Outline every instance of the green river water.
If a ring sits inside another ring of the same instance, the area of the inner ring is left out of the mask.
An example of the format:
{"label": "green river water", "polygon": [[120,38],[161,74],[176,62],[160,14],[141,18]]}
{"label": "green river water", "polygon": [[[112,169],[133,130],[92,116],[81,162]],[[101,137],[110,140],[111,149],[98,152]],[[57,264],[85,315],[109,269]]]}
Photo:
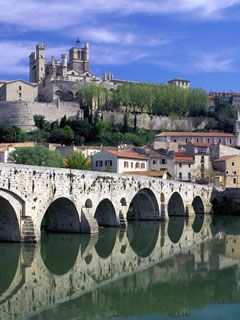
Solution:
{"label": "green river water", "polygon": [[66,320],[87,319],[210,319],[240,319],[240,217],[223,217],[197,216],[196,220],[187,220],[183,217],[171,218],[169,222],[138,222],[130,223],[126,230],[115,228],[100,229],[99,235],[55,234],[43,234],[41,241],[35,245],[0,243],[0,320],[25,319],[40,320],[51,319]]}

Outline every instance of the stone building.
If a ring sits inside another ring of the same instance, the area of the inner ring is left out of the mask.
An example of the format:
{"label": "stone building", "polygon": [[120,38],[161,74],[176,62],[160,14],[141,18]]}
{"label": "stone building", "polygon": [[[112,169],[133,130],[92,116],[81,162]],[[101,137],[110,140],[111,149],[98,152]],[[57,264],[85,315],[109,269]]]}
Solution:
{"label": "stone building", "polygon": [[38,92],[38,88],[37,84],[28,83],[28,82],[21,80],[13,80],[15,81],[10,81],[0,84],[0,101],[21,101],[32,102],[37,100]]}
{"label": "stone building", "polygon": [[168,81],[168,84],[171,85],[183,88],[184,89],[189,89],[190,87],[190,82],[189,80],[177,78],[178,79],[173,79]]}

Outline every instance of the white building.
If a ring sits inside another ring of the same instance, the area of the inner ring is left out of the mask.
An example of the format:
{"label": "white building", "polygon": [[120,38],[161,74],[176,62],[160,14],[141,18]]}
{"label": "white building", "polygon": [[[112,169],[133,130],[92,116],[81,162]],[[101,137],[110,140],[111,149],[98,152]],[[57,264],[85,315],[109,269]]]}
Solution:
{"label": "white building", "polygon": [[95,171],[108,172],[123,173],[137,171],[148,171],[148,157],[137,153],[132,152],[118,151],[114,151],[102,150],[92,156],[92,169]]}
{"label": "white building", "polygon": [[168,84],[171,85],[172,85],[183,88],[184,89],[189,89],[190,87],[190,82],[189,80],[177,78],[178,79],[173,79],[168,81]]}

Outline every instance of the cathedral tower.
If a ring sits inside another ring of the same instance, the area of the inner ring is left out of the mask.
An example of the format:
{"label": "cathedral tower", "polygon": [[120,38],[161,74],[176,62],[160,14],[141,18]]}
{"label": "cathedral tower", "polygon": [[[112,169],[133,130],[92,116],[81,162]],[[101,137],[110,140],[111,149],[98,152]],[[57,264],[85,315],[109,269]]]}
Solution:
{"label": "cathedral tower", "polygon": [[89,72],[89,45],[87,44],[85,44],[85,46],[81,48],[80,44],[80,40],[78,39],[75,46],[69,50],[69,60],[68,69],[69,71],[72,70],[79,72],[80,74],[85,72]]}

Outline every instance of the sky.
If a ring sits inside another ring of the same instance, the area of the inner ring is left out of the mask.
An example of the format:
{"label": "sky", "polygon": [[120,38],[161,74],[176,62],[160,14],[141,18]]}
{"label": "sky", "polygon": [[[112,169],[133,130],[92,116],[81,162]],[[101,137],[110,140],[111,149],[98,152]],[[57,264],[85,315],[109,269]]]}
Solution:
{"label": "sky", "polygon": [[147,82],[166,83],[169,79],[179,78],[190,79],[192,87],[201,87],[209,91],[240,91],[240,0],[69,0],[0,0],[0,79],[6,80],[17,79],[29,80],[28,67],[29,62],[28,58],[30,53],[35,50],[36,43],[44,43],[46,47],[46,56],[49,60],[52,54],[58,59],[62,53],[67,53],[79,37],[82,44],[86,42],[90,44],[91,71],[97,75],[101,75],[105,72],[113,72],[114,78]]}

